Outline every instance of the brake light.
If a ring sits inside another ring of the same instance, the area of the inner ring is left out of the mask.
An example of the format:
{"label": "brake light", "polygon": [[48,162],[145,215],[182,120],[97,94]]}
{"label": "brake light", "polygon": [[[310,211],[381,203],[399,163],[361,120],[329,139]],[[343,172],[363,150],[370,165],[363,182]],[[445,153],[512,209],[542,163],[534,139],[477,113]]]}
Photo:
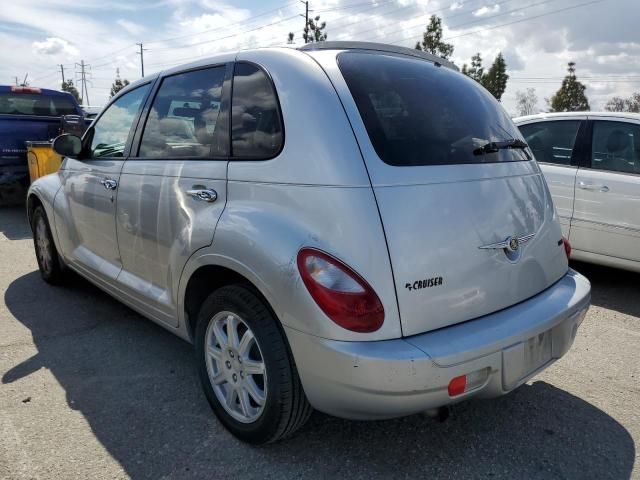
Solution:
{"label": "brake light", "polygon": [[42,93],[40,88],[32,87],[28,87],[12,86],[11,89],[12,93],[25,93],[38,94]]}
{"label": "brake light", "polygon": [[298,253],[297,260],[298,268],[305,286],[320,309],[335,323],[348,330],[361,333],[366,333],[376,331],[382,326],[384,319],[384,309],[377,295],[369,284],[355,272],[342,262],[327,254],[318,250],[310,248],[304,248]]}
{"label": "brake light", "polygon": [[564,237],[562,237],[562,241],[567,259],[570,259],[572,248],[569,241]]}

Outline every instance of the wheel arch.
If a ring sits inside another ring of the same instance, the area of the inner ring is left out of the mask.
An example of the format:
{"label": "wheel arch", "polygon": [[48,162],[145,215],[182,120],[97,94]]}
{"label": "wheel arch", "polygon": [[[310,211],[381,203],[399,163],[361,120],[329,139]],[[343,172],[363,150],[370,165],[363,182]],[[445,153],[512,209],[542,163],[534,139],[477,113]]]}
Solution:
{"label": "wheel arch", "polygon": [[32,222],[34,210],[39,206],[44,206],[42,200],[34,192],[29,192],[27,199],[27,211],[28,221],[31,228]]}
{"label": "wheel arch", "polygon": [[229,260],[209,254],[198,258],[184,270],[180,284],[179,308],[180,322],[184,329],[186,337],[193,343],[199,309],[211,293],[225,286],[237,284],[243,285],[251,289],[265,304],[280,323],[279,318],[269,300],[269,294],[264,294],[264,287],[254,274],[247,267]]}

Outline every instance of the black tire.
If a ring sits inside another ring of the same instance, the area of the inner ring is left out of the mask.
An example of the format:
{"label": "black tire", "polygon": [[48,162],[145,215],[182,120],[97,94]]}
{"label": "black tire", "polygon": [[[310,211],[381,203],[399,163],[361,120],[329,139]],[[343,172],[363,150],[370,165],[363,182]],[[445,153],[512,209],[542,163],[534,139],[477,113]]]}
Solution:
{"label": "black tire", "polygon": [[50,284],[57,285],[64,283],[67,277],[67,273],[60,257],[58,253],[54,242],[46,213],[42,206],[37,206],[32,215],[32,228],[35,251],[40,273],[44,281]]}
{"label": "black tire", "polygon": [[[239,439],[252,444],[262,444],[277,441],[290,435],[303,426],[310,416],[312,409],[305,396],[292,356],[277,320],[269,308],[258,295],[242,284],[223,287],[209,295],[199,311],[195,337],[195,346],[198,372],[207,398],[214,412],[223,425]],[[225,311],[238,315],[251,331],[259,347],[266,372],[265,402],[262,411],[254,422],[244,423],[232,417],[223,406],[214,391],[207,367],[206,351],[207,331],[209,325],[219,313]]]}

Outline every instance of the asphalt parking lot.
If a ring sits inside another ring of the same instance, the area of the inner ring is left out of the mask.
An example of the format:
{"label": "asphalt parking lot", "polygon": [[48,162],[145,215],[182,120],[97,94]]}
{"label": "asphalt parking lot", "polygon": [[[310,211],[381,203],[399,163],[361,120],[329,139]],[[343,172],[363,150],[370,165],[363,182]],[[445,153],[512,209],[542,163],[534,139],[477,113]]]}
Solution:
{"label": "asphalt parking lot", "polygon": [[40,279],[23,208],[0,208],[0,466],[0,479],[142,478],[457,478],[640,478],[637,445],[640,440],[640,275],[579,264],[573,266],[592,279],[593,305],[568,356],[513,393],[496,400],[473,402],[457,405],[448,421],[441,423],[421,415],[385,422],[351,422],[316,413],[296,436],[281,443],[258,448],[244,445],[226,432],[214,418],[201,390],[193,365],[191,346],[79,279],[64,287],[50,287]]}

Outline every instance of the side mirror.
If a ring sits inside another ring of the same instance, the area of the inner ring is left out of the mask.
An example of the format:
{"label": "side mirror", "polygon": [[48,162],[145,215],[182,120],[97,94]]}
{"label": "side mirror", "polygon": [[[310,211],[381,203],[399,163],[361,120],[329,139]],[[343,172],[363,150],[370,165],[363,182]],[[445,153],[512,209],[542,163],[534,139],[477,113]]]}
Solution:
{"label": "side mirror", "polygon": [[55,138],[52,146],[54,151],[63,157],[77,157],[81,153],[82,149],[82,142],[81,138],[75,135],[71,134],[62,134]]}

